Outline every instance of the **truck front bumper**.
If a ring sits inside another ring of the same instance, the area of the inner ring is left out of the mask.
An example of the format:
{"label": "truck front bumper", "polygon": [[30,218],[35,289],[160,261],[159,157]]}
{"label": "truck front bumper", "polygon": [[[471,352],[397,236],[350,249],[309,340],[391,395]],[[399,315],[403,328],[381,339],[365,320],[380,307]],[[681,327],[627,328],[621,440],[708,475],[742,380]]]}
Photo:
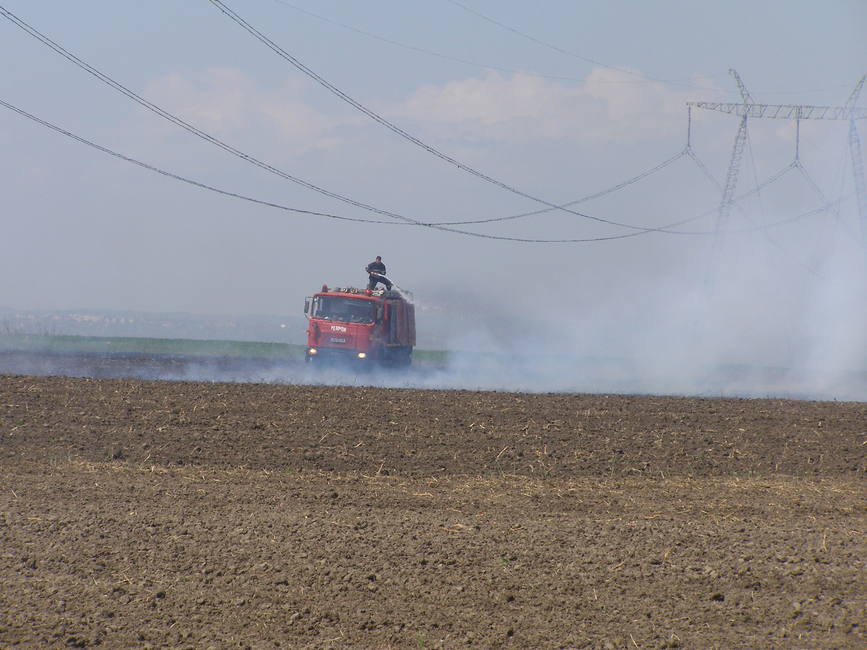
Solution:
{"label": "truck front bumper", "polygon": [[305,360],[309,362],[341,363],[345,364],[354,363],[365,363],[369,358],[368,354],[364,351],[359,351],[351,349],[339,348],[317,347],[308,347],[306,351]]}

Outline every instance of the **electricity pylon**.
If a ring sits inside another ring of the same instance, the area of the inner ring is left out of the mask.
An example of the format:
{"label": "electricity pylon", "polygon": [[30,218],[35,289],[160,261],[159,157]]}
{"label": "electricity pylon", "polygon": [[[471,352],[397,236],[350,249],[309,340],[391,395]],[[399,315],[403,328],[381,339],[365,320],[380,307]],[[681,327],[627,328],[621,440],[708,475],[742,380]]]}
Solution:
{"label": "electricity pylon", "polygon": [[[857,203],[861,226],[862,237],[867,250],[867,184],[865,180],[863,158],[855,118],[851,116],[850,120],[848,140],[852,162],[853,176]],[[867,75],[863,75],[848,99],[846,105],[848,109],[853,110],[864,84]]]}
{"label": "electricity pylon", "polygon": [[867,251],[867,184],[864,177],[864,167],[856,121],[867,117],[867,108],[856,107],[856,104],[867,75],[862,76],[843,107],[799,105],[783,105],[761,104],[755,102],[735,69],[729,69],[737,84],[743,101],[738,103],[688,102],[688,106],[737,115],[741,117],[731,157],[718,213],[715,245],[719,247],[732,205],[745,143],[748,118],[782,119],[795,120],[797,129],[801,119],[830,120],[849,120],[849,145],[862,233]]}

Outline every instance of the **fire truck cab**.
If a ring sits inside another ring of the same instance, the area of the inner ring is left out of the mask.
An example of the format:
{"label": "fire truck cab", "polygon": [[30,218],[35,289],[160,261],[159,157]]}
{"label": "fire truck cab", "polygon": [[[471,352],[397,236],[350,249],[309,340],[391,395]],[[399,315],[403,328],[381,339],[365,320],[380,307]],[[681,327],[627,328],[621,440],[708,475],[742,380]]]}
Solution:
{"label": "fire truck cab", "polygon": [[397,367],[409,367],[416,336],[414,306],[401,292],[392,290],[345,288],[323,286],[321,291],[305,299],[305,313],[308,319],[306,361],[318,363],[336,362]]}

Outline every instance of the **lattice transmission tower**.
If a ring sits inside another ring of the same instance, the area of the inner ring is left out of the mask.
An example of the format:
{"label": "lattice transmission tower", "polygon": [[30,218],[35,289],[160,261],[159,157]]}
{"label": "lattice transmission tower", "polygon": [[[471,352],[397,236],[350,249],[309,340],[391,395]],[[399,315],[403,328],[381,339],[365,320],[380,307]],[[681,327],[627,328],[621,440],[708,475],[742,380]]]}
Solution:
{"label": "lattice transmission tower", "polygon": [[[860,108],[856,105],[867,75],[862,75],[844,106],[778,105],[756,103],[735,69],[729,69],[740,91],[742,99],[741,103],[688,102],[687,106],[737,115],[741,118],[735,139],[719,206],[716,227],[717,247],[724,233],[734,200],[734,195],[746,141],[748,119],[757,118],[795,120],[798,139],[800,131],[800,119],[822,120],[849,120],[849,145],[862,237],[867,252],[867,185],[864,174],[864,166],[856,120],[867,118],[867,108]],[[798,156],[798,145],[796,141],[796,161]]]}

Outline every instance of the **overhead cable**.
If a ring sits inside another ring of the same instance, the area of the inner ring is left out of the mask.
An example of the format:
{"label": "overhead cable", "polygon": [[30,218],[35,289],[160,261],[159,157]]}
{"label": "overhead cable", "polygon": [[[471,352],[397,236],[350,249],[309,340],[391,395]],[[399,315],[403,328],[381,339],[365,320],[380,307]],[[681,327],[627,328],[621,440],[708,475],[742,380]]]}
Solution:
{"label": "overhead cable", "polygon": [[[756,184],[754,188],[732,199],[732,206],[739,210],[743,215],[753,221],[739,203],[742,199],[754,194],[761,197],[761,192],[768,186],[785,176],[794,169],[800,168],[800,161],[796,154],[795,159],[776,173],[761,183],[759,183],[754,159],[753,160],[754,177],[756,178]],[[723,190],[722,186],[705,165],[692,151],[690,156],[705,176],[718,190]],[[765,228],[760,228],[761,233],[770,245],[789,259],[790,255],[780,243],[775,240]],[[841,202],[829,203],[820,191],[821,206],[813,211],[812,214],[818,214],[834,208],[839,209]],[[812,265],[795,260],[794,264],[816,277],[822,277],[818,270]],[[750,152],[752,158],[752,149],[750,145]]]}
{"label": "overhead cable", "polygon": [[456,0],[446,0],[450,3],[475,16],[500,28],[515,34],[525,39],[557,52],[603,68],[617,71],[640,78],[641,80],[688,87],[719,92],[716,88],[700,86],[692,83],[658,78],[641,73],[627,68],[615,66],[581,55],[530,35],[480,12]]}
{"label": "overhead cable", "polygon": [[[449,61],[488,70],[513,74],[524,74],[534,77],[562,81],[584,82],[585,78],[545,74],[527,70],[521,70],[490,64],[476,62],[384,37],[350,25],[334,20],[310,11],[283,0],[273,0],[278,4],[321,21],[384,43],[407,50]],[[609,82],[613,83],[630,83],[628,82]]]}
{"label": "overhead cable", "polygon": [[[361,218],[356,218],[292,207],[262,200],[218,188],[157,167],[117,152],[71,132],[0,99],[0,105],[20,115],[56,132],[111,156],[156,173],[191,185],[227,196],[283,210],[307,215],[323,217],[339,220],[370,223],[372,220]],[[375,221],[379,223],[396,223],[393,221]]]}
{"label": "overhead cable", "polygon": [[[350,217],[292,207],[226,190],[170,172],[112,150],[71,132],[0,99],[0,105],[26,118],[69,138],[109,155],[147,170],[178,181],[225,196],[242,200],[263,206],[301,214],[345,221],[391,225],[414,225],[474,237],[523,243],[547,243],[554,244],[599,242],[630,238],[646,234],[642,232],[587,238],[557,239],[523,238],[492,235],[419,222],[406,223]],[[786,224],[825,210],[830,206],[841,203],[845,197],[841,197],[837,202],[755,229],[732,230],[733,233],[744,233]],[[695,235],[712,235],[713,231],[685,231],[672,234]],[[666,226],[671,227],[708,215],[710,212]]]}
{"label": "overhead cable", "polygon": [[247,162],[289,181],[300,185],[321,194],[365,210],[407,222],[415,222],[412,218],[367,204],[326,189],[281,170],[250,155],[222,141],[147,100],[70,52],[1,6],[0,14],[45,45],[75,65],[152,112],[169,121],[192,134]]}
{"label": "overhead cable", "polygon": [[[74,64],[139,104],[191,133],[252,164],[319,193],[362,209],[395,219],[409,225],[421,226],[464,235],[489,239],[538,243],[571,243],[615,240],[655,232],[680,235],[702,235],[710,233],[699,231],[680,231],[670,229],[705,216],[701,215],[658,228],[639,227],[587,215],[569,210],[564,207],[596,197],[635,182],[676,160],[681,154],[664,161],[655,167],[614,187],[560,206],[541,201],[550,206],[549,210],[560,209],[597,221],[631,229],[631,233],[588,238],[554,239],[508,237],[457,229],[449,226],[474,222],[432,222],[420,220],[363,203],[320,187],[282,171],[247,154],[225,143],[146,100],[105,74],[94,68],[1,6],[0,14],[14,24]],[[230,196],[292,211],[313,214],[334,218],[371,223],[393,223],[306,211],[267,202],[211,187],[152,167],[156,172]],[[117,154],[58,128],[56,130],[118,157],[150,169],[148,165]],[[24,115],[28,114],[4,103],[8,107]],[[524,215],[512,215],[512,219]],[[480,223],[488,220],[474,220]],[[782,220],[780,224],[791,220]]]}
{"label": "overhead cable", "polygon": [[[0,5],[0,14],[27,33],[75,65],[81,68],[101,81],[156,114],[195,135],[257,167],[326,196],[374,213],[409,223],[423,224],[424,222],[389,210],[385,210],[332,191],[290,174],[258,159],[228,144],[192,125],[140,96],[125,86],[81,59]],[[550,207],[560,209],[586,219],[624,228],[640,233],[645,232],[660,232],[660,229],[636,226],[585,214],[538,199],[533,199]],[[512,191],[528,198],[534,198],[517,191]],[[229,15],[227,7],[220,10]],[[509,187],[497,181],[490,179],[494,183]],[[218,5],[223,5],[217,0],[210,0]],[[451,160],[446,156],[437,152],[439,156]],[[360,110],[366,110],[359,104]],[[386,124],[391,124],[380,118]]]}
{"label": "overhead cable", "polygon": [[[364,219],[292,207],[226,190],[165,170],[117,152],[71,132],[0,99],[0,105],[18,114],[58,133],[111,156],[147,170],[178,181],[225,196],[231,197],[264,206],[300,214],[353,222],[401,225],[397,222],[391,221]],[[597,242],[627,238],[641,235],[646,233],[636,232],[616,235],[587,238],[563,239],[533,239],[492,235],[430,224],[418,221],[411,220],[404,225],[413,225],[468,236],[488,239],[535,243],[574,243]]]}
{"label": "overhead cable", "polygon": [[[687,149],[640,173],[613,186],[559,205],[561,207],[568,207],[593,200],[622,189],[667,167],[687,154]],[[436,222],[441,225],[456,225],[500,222],[525,218],[551,212],[556,208],[545,208],[538,210],[507,216],[461,221],[447,222]]]}
{"label": "overhead cable", "polygon": [[[320,21],[384,43],[410,51],[452,62],[483,69],[511,74],[523,74],[538,78],[559,81],[586,82],[588,77],[580,77],[546,74],[527,69],[518,69],[474,61],[454,56],[385,37],[327,17],[298,6],[285,0],[274,0],[275,3]],[[646,83],[647,79],[639,78],[627,80],[595,80],[594,83],[613,84],[629,84]],[[724,92],[717,89],[705,88],[719,92]]]}
{"label": "overhead cable", "polygon": [[389,130],[433,155],[456,167],[489,183],[514,194],[557,210],[561,210],[585,219],[638,231],[658,231],[658,229],[637,226],[582,213],[535,196],[488,175],[444,153],[416,137],[359,102],[315,72],[281,47],[231,9],[221,0],[208,0],[225,15],[290,64],[344,101]]}
{"label": "overhead cable", "polygon": [[[701,90],[706,90],[722,94],[731,94],[731,91],[709,86],[703,86],[690,82],[657,78],[631,69],[612,65],[584,56],[533,36],[519,30],[474,9],[456,0],[447,0],[448,2],[473,15],[502,29],[515,34],[520,37],[561,54],[575,58],[600,67],[622,72],[637,77],[637,81],[652,81],[670,85],[689,87]],[[805,90],[762,90],[763,94],[779,95],[824,92],[845,88],[848,84],[840,84]],[[287,4],[282,0],[274,0],[283,4]],[[711,75],[712,78],[723,75]]]}

